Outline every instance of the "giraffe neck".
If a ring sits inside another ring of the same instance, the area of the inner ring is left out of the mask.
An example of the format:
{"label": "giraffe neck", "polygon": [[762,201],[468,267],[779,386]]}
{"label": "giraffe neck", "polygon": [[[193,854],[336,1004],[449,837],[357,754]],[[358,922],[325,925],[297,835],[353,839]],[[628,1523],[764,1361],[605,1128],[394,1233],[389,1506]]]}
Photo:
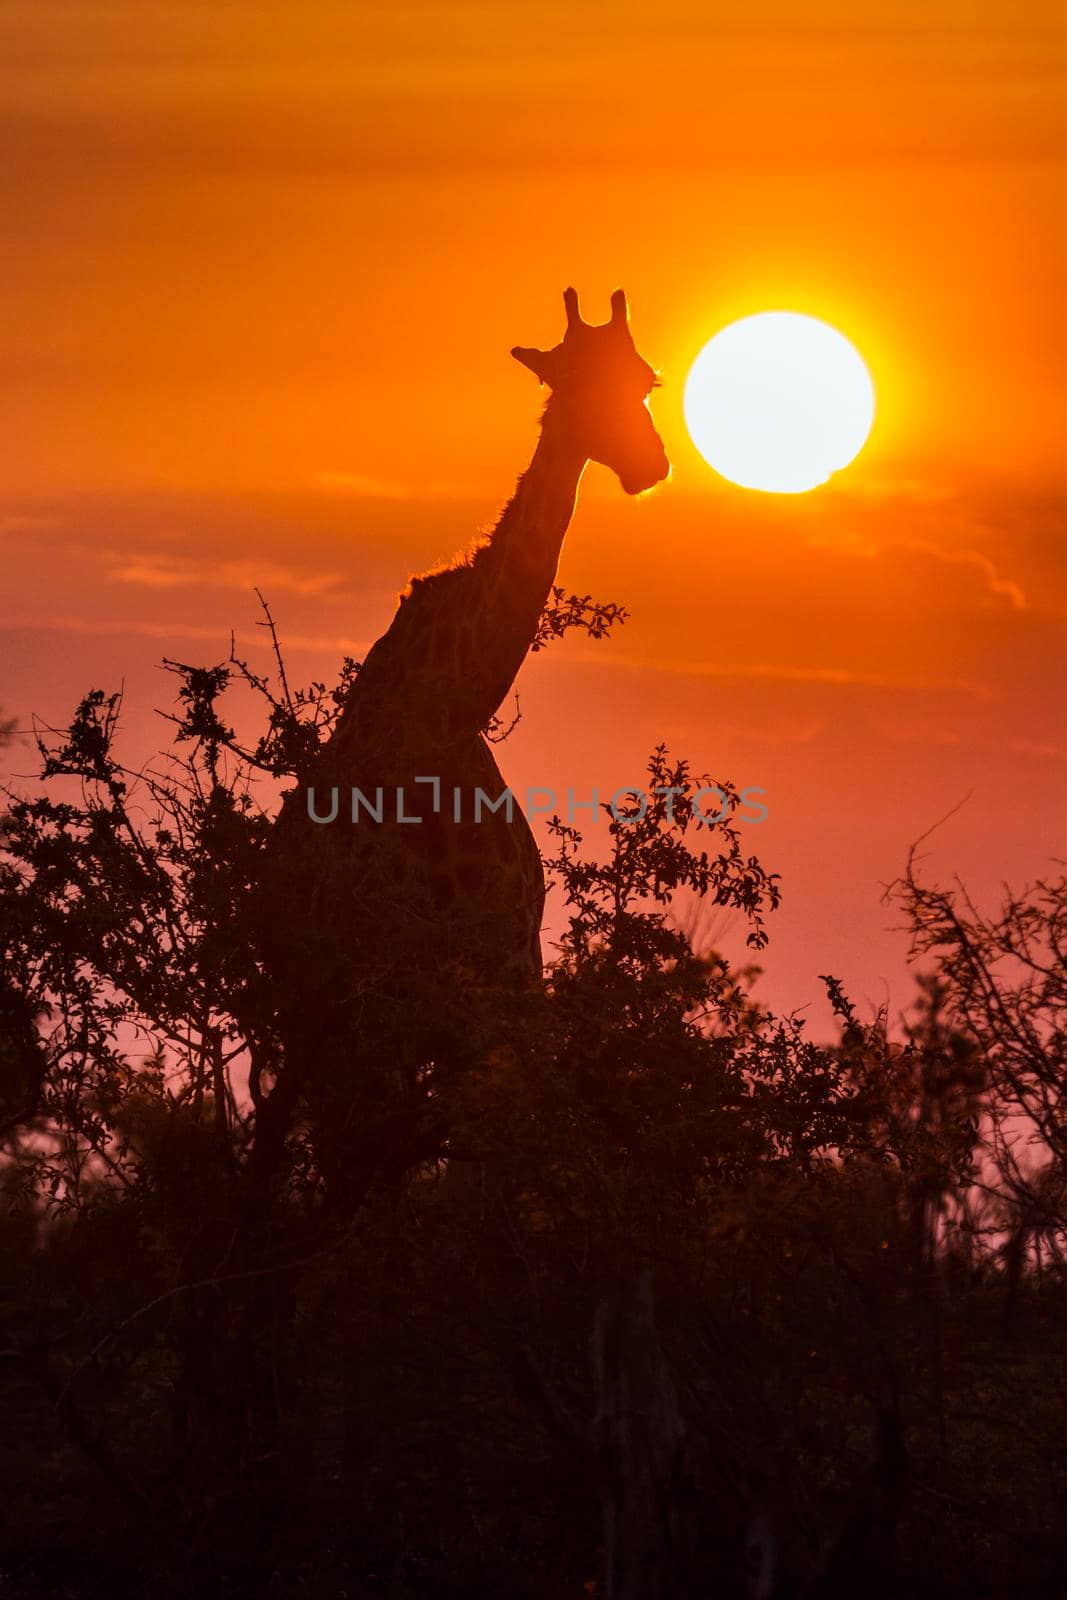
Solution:
{"label": "giraffe neck", "polygon": [[527,470],[521,475],[514,495],[505,508],[485,550],[477,557],[475,566],[484,564],[486,578],[499,597],[532,614],[530,641],[556,575],[563,541],[574,511],[578,486],[587,461],[583,452],[569,439],[566,427],[548,403],[539,441]]}
{"label": "giraffe neck", "polygon": [[366,658],[353,697],[330,742],[338,754],[355,736],[391,741],[400,733],[419,739],[424,730],[433,737],[476,736],[488,725],[508,694],[534,638],[556,574],[563,540],[574,510],[578,484],[588,458],[571,441],[563,421],[548,405],[538,446],[487,543],[467,563],[414,580],[391,625]]}
{"label": "giraffe neck", "polygon": [[457,612],[438,618],[446,654],[451,658],[453,720],[479,731],[485,727],[505,699],[530,648],[557,573],[563,541],[574,512],[579,482],[588,459],[574,444],[550,403],[545,413],[538,445],[486,546],[476,554],[468,573],[469,585],[452,593]]}

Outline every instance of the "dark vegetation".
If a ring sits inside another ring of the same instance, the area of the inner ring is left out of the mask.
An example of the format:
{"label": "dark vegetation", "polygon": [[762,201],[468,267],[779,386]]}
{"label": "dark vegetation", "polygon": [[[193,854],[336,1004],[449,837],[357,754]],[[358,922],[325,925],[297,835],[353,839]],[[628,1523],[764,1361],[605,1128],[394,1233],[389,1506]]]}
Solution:
{"label": "dark vegetation", "polygon": [[[816,1043],[801,1020],[767,1014],[749,980],[683,930],[679,904],[734,906],[758,951],[779,891],[728,823],[700,827],[685,798],[599,832],[606,854],[557,824],[550,870],[570,916],[543,992],[471,1017],[486,1039],[461,1074],[426,1073],[443,1143],[367,1176],[354,1214],[330,1210],[298,1115],[258,1160],[256,1128],[284,1076],[246,910],[277,795],[328,733],[352,674],[301,693],[234,660],[212,670],[178,665],[174,749],[149,772],[126,772],[115,746],[119,697],[90,693],[66,733],[41,741],[43,785],[29,798],[8,797],[0,915],[0,1259],[0,1597],[263,1596],[684,1600],[717,1596],[1057,1596],[1067,1593],[1067,1363],[1064,1346],[1067,1125],[1063,1102],[1067,924],[1063,879],[1039,884],[985,917],[959,888],[926,885],[914,861],[891,893],[917,959],[917,999],[908,1017],[863,1019],[831,975],[837,1042]],[[541,642],[575,626],[605,633],[618,612],[557,594]],[[225,711],[238,684],[265,702],[263,737],[244,747]],[[687,785],[692,774],[660,749],[650,759],[650,783]]]}

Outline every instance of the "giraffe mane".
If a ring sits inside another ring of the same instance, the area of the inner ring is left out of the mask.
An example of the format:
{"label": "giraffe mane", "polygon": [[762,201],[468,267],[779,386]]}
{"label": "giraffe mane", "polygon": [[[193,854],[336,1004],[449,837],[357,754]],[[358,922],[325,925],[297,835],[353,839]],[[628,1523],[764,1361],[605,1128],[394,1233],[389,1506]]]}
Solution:
{"label": "giraffe mane", "polygon": [[438,587],[442,584],[461,577],[470,570],[482,552],[489,547],[489,534],[479,534],[472,539],[466,548],[411,577],[401,596],[402,601],[429,586]]}
{"label": "giraffe mane", "polygon": [[414,594],[430,585],[437,587],[442,583],[459,578],[473,567],[489,550],[493,534],[512,504],[511,498],[492,527],[478,531],[464,548],[428,568],[420,574],[413,575],[400,596],[401,601],[411,598]]}

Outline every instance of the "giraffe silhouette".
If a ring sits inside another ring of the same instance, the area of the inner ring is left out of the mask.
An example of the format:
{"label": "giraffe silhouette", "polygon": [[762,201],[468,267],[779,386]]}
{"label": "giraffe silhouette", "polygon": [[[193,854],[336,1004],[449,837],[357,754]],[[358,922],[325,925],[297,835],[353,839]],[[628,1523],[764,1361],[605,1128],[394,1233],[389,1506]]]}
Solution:
{"label": "giraffe silhouette", "polygon": [[519,347],[510,353],[550,389],[535,453],[491,535],[448,567],[411,580],[388,630],[367,654],[333,731],[301,785],[286,796],[268,849],[267,894],[258,912],[264,966],[273,987],[284,1061],[275,1110],[288,1114],[301,1097],[308,1108],[320,1165],[335,1188],[364,1184],[366,1172],[431,1154],[440,1128],[420,1142],[411,1131],[433,1097],[427,1067],[457,1060],[457,1038],[474,1029],[477,997],[534,983],[542,971],[540,936],[545,890],[541,856],[519,805],[499,804],[506,787],[483,732],[513,686],[548,600],[583,472],[590,459],[610,467],[629,494],[646,491],[669,475],[669,464],[647,405],[656,375],[632,344],[624,293],[612,294],[610,322],[594,327],[583,322],[575,289],[565,290],[565,338],[549,352]]}

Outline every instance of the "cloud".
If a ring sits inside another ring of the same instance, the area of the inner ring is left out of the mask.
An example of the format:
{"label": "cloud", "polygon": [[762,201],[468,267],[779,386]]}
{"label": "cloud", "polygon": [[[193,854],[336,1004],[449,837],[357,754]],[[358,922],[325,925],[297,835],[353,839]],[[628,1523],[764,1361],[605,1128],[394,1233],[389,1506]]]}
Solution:
{"label": "cloud", "polygon": [[993,699],[992,690],[982,681],[964,678],[915,676],[903,674],[863,672],[844,667],[818,665],[802,666],[763,662],[672,661],[657,659],[621,658],[613,653],[610,663],[645,672],[666,672],[674,675],[732,680],[761,681],[821,685],[832,687],[860,687],[918,692],[950,691],[980,700]]}
{"label": "cloud", "polygon": [[866,502],[906,502],[926,506],[941,506],[955,498],[955,492],[942,481],[930,478],[895,473],[889,476],[875,475],[856,480],[847,490],[847,500]]}
{"label": "cloud", "polygon": [[316,474],[313,482],[319,490],[332,494],[374,499],[399,499],[476,498],[482,491],[478,486],[471,483],[448,480],[427,480],[416,483],[384,478],[369,474],[344,470],[325,470]]}
{"label": "cloud", "polygon": [[116,581],[156,589],[170,589],[186,587],[250,590],[256,588],[311,597],[320,595],[341,583],[343,575],[337,572],[312,572],[258,559],[229,560],[219,561],[150,554],[132,560],[122,559],[108,574]]}
{"label": "cloud", "polygon": [[[166,622],[120,619],[87,619],[70,615],[20,616],[0,616],[0,632],[25,631],[52,631],[87,636],[139,636],[164,640],[182,638],[210,642],[218,649],[228,651],[231,637],[243,648],[269,648],[263,633],[231,632],[227,629],[179,621]],[[358,640],[345,636],[285,635],[280,640],[284,652],[297,651],[350,655],[360,658],[370,647],[371,640]]]}
{"label": "cloud", "polygon": [[980,589],[987,598],[1006,602],[1012,609],[1022,611],[1029,609],[1026,593],[1018,581],[1002,573],[988,554],[970,547],[953,547],[929,538],[910,535],[882,535],[876,531],[857,532],[854,528],[827,528],[810,533],[806,542],[811,548],[830,549],[838,553],[871,560],[893,557],[902,552],[946,564],[971,568],[981,578]]}
{"label": "cloud", "polygon": [[828,721],[821,719],[802,722],[792,719],[786,721],[776,721],[763,725],[717,721],[715,731],[717,740],[770,746],[778,751],[783,745],[796,746],[808,745],[823,737],[831,725]]}
{"label": "cloud", "polygon": [[878,735],[897,744],[928,748],[979,751],[1001,759],[1008,754],[1067,763],[1067,745],[1013,734],[994,733],[988,734],[910,722],[897,722],[884,718],[876,718]]}
{"label": "cloud", "polygon": [[62,519],[53,515],[33,514],[10,514],[0,518],[0,533],[30,533],[55,531],[64,525]]}
{"label": "cloud", "polygon": [[895,541],[898,548],[922,554],[940,562],[970,566],[977,569],[984,579],[989,595],[1004,597],[1015,610],[1027,610],[1026,596],[1022,588],[1014,579],[1001,575],[992,559],[982,552],[968,548],[952,549],[941,547],[928,540],[907,538]]}
{"label": "cloud", "polygon": [[366,474],[339,470],[318,472],[314,480],[316,487],[327,492],[370,498],[397,499],[409,498],[415,492],[411,485]]}

